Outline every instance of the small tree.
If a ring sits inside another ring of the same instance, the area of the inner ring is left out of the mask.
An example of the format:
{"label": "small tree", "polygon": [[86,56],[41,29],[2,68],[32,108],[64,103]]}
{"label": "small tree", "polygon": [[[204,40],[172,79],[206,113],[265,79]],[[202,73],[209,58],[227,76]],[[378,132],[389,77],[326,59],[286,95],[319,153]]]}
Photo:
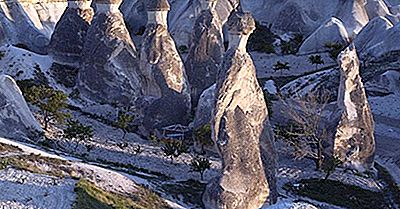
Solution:
{"label": "small tree", "polygon": [[199,143],[201,146],[201,152],[204,153],[205,151],[204,147],[206,146],[210,146],[214,145],[213,141],[211,137],[211,126],[208,124],[202,126],[201,127],[194,131],[194,137],[195,141]]}
{"label": "small tree", "polygon": [[180,156],[182,154],[187,152],[188,150],[188,146],[182,142],[181,141],[167,140],[164,142],[164,146],[161,148],[165,155],[166,156],[170,158],[172,164],[174,162],[174,158],[176,158]]}
{"label": "small tree", "polygon": [[288,62],[285,62],[277,61],[276,65],[275,63],[273,67],[274,71],[280,71],[282,75],[283,70],[287,70],[289,71],[291,67]]}
{"label": "small tree", "polygon": [[320,65],[324,64],[324,61],[320,55],[314,55],[310,56],[308,60],[310,64],[311,63],[313,65],[315,65],[315,69],[318,70],[318,65]]}
{"label": "small tree", "polygon": [[336,156],[332,156],[334,157],[329,157],[325,159],[323,164],[322,169],[326,174],[324,180],[327,180],[332,173],[336,170],[336,168],[342,164],[342,161]]}
{"label": "small tree", "polygon": [[126,135],[128,132],[128,128],[130,123],[134,120],[134,116],[127,113],[128,112],[122,111],[120,112],[119,112],[117,121],[116,121],[115,125],[123,131],[123,135],[122,139],[125,139]]}
{"label": "small tree", "polygon": [[310,94],[298,100],[296,100],[288,104],[282,100],[288,111],[286,112],[291,120],[292,121],[290,125],[279,130],[278,131],[277,135],[281,136],[288,145],[294,149],[293,154],[297,159],[306,158],[311,158],[315,163],[316,169],[320,170],[324,159],[323,146],[323,142],[327,139],[328,135],[326,128],[322,125],[321,121],[323,117],[322,113],[329,101],[329,94],[323,92],[319,98],[313,93]]}
{"label": "small tree", "polygon": [[346,47],[342,45],[342,44],[334,42],[330,43],[325,44],[325,48],[327,48],[329,53],[330,58],[334,61],[336,62],[337,58],[341,51]]}
{"label": "small tree", "polygon": [[205,171],[211,168],[211,164],[209,160],[206,158],[200,157],[196,157],[192,159],[191,163],[191,167],[193,172],[198,172],[200,175],[202,180],[204,179],[204,175]]}
{"label": "small tree", "polygon": [[90,141],[94,134],[93,135],[93,130],[91,126],[86,126],[80,123],[79,121],[75,120],[69,120],[67,123],[67,127],[64,131],[64,137],[70,140],[77,140],[77,143],[75,147],[75,152],[79,145],[79,143],[84,142]]}
{"label": "small tree", "polygon": [[26,97],[27,101],[33,104],[33,105],[37,105],[40,109],[41,114],[43,115],[44,129],[47,130],[50,122],[55,121],[60,123],[64,123],[65,119],[69,118],[71,115],[63,111],[68,107],[67,100],[68,99],[67,95],[60,91],[57,91],[51,88],[44,86],[33,86],[27,90]]}

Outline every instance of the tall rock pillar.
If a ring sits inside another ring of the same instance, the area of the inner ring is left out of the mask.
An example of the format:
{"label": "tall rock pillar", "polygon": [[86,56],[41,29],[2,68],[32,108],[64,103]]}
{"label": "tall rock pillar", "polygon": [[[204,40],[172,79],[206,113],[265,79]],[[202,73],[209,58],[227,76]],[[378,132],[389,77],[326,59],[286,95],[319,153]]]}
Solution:
{"label": "tall rock pillar", "polygon": [[221,21],[215,11],[215,6],[218,0],[200,0],[201,11],[195,22],[192,34],[189,52],[185,65],[189,81],[191,87],[192,103],[193,105],[197,105],[199,98],[203,91],[215,83],[220,62],[221,62],[224,48],[220,25],[221,25]]}
{"label": "tall rock pillar", "polygon": [[276,155],[273,142],[273,136],[269,126],[268,113],[262,90],[257,81],[255,67],[251,58],[246,49],[247,40],[255,28],[255,21],[249,13],[244,13],[239,9],[231,14],[227,23],[229,34],[229,48],[225,55],[218,75],[216,93],[216,102],[214,110],[214,117],[212,123],[213,139],[217,146],[222,160],[223,169],[221,175],[209,183],[203,196],[203,201],[207,209],[258,209],[266,202],[274,203],[276,199]]}
{"label": "tall rock pillar", "polygon": [[60,64],[67,65],[75,67],[79,66],[81,59],[81,54],[88,29],[89,29],[94,14],[93,10],[90,6],[91,4],[91,0],[68,0],[68,6],[61,17],[56,26],[51,38],[48,50],[49,55],[52,56],[55,61]]}
{"label": "tall rock pillar", "polygon": [[187,124],[191,106],[190,93],[184,66],[180,56],[177,51],[175,43],[168,31],[167,21],[167,17],[170,6],[167,0],[147,0],[146,4],[148,16],[148,20],[145,32],[143,36],[143,40],[140,59],[140,66],[142,71],[146,78],[144,90],[148,103],[144,111],[144,117],[143,124],[148,129],[155,129],[174,124]]}
{"label": "tall rock pillar", "polygon": [[374,128],[374,123],[373,118],[366,94],[362,79],[359,73],[359,61],[356,50],[354,46],[351,46],[343,51],[339,57],[339,62],[341,70],[340,85],[338,95],[338,104],[341,115],[337,128],[334,143],[334,154],[343,162],[345,167],[355,169],[362,172],[371,168],[373,164],[375,151]]}
{"label": "tall rock pillar", "polygon": [[119,103],[123,105],[133,104],[137,97],[142,95],[141,91],[142,87],[141,84],[142,76],[139,71],[137,52],[129,33],[124,22],[123,16],[118,8],[123,0],[95,0],[96,8],[96,13],[87,34],[82,53],[82,63],[78,77],[78,83],[81,94],[91,100],[101,103]]}

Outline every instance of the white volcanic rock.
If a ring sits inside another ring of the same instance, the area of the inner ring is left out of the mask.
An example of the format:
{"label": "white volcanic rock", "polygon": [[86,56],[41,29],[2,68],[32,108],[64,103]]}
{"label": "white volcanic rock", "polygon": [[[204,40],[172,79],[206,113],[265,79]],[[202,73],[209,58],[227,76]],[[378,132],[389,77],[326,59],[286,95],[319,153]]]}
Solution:
{"label": "white volcanic rock", "polygon": [[223,168],[221,174],[207,185],[206,190],[203,195],[203,203],[207,209],[226,208],[258,209],[266,202],[275,203],[277,196],[275,175],[276,171],[276,155],[273,142],[273,136],[269,128],[268,113],[262,90],[257,81],[255,69],[252,59],[246,51],[246,46],[248,38],[255,28],[255,22],[249,13],[244,13],[239,10],[232,13],[227,23],[230,35],[230,43],[229,48],[225,55],[218,75],[216,91],[216,104],[214,110],[212,126],[212,136],[221,156]]}
{"label": "white volcanic rock", "polygon": [[215,106],[215,98],[216,84],[212,85],[208,89],[204,90],[200,97],[196,110],[195,118],[193,124],[193,128],[196,129],[202,126],[211,122],[212,115],[214,106]]}
{"label": "white volcanic rock", "polygon": [[43,131],[40,125],[36,120],[32,114],[22,94],[15,81],[11,77],[4,75],[0,75],[0,136],[4,137],[17,138],[25,138],[36,137],[38,133],[42,133]]}
{"label": "white volcanic rock", "polygon": [[354,39],[354,43],[356,47],[356,48],[360,53],[360,57],[362,58],[364,53],[366,52],[378,42],[382,40],[386,34],[387,30],[393,27],[393,25],[387,18],[383,17],[377,17],[373,19],[360,31],[360,32],[356,38]]}
{"label": "white volcanic rock", "polygon": [[0,1],[0,19],[2,26],[3,33],[6,38],[6,43],[17,44],[23,44],[31,50],[37,53],[44,54],[46,53],[46,48],[49,42],[49,38],[38,29],[34,23],[27,14],[20,2],[10,2]]}
{"label": "white volcanic rock", "polygon": [[57,24],[55,30],[52,35],[48,49],[48,53],[52,56],[55,61],[60,64],[64,64],[73,66],[78,67],[80,63],[81,54],[86,36],[88,30],[92,20],[94,13],[92,8],[90,7],[91,1],[83,0],[79,1],[71,0],[67,2],[69,5],[65,11],[63,15]]}
{"label": "white volcanic rock", "polygon": [[396,23],[400,20],[399,19],[396,15],[391,14],[389,7],[388,7],[384,1],[385,0],[367,0],[367,2],[365,6],[369,19],[371,20],[377,17],[385,17],[389,19],[392,23]]}
{"label": "white volcanic rock", "polygon": [[359,61],[357,55],[356,49],[351,46],[340,54],[339,59],[341,70],[340,84],[338,94],[338,106],[341,116],[336,131],[334,142],[334,155],[338,157],[342,161],[344,166],[350,168],[363,172],[369,169],[373,166],[375,151],[374,126],[374,122],[371,110],[367,98],[362,80],[359,71]]}
{"label": "white volcanic rock", "polygon": [[301,54],[309,54],[307,53],[326,51],[325,45],[329,43],[338,43],[342,45],[347,45],[349,41],[349,37],[346,29],[343,24],[339,19],[333,17],[328,20],[309,36],[300,47],[299,52]]}
{"label": "white volcanic rock", "polygon": [[86,38],[82,52],[82,65],[79,72],[78,79],[79,91],[86,97],[94,101],[101,103],[121,103],[125,105],[132,104],[141,93],[142,88],[141,83],[141,78],[136,48],[126,28],[122,14],[118,9],[121,1],[108,1],[96,0],[96,12],[91,25],[87,33]]}
{"label": "white volcanic rock", "polygon": [[398,41],[400,38],[400,22],[393,26],[391,22],[386,18],[382,17],[378,17],[373,20],[361,31],[359,35],[354,41],[354,42],[359,49],[358,50],[360,54],[361,60],[378,58],[387,54],[400,50],[400,42]]}
{"label": "white volcanic rock", "polygon": [[191,94],[192,104],[196,106],[200,96],[203,91],[215,83],[219,66],[221,61],[224,48],[220,25],[222,25],[212,5],[217,1],[201,0],[204,8],[203,9],[197,18],[193,29],[190,48],[189,49],[189,53],[186,61],[185,66],[191,89]]}
{"label": "white volcanic rock", "polygon": [[143,92],[149,98],[145,99],[150,103],[141,105],[144,109],[144,116],[143,123],[146,129],[150,130],[162,128],[162,127],[175,124],[187,124],[191,106],[191,102],[189,88],[184,65],[177,51],[175,43],[168,31],[167,18],[169,7],[167,0],[152,0],[147,3],[148,17],[148,21],[145,32],[143,36],[143,41],[141,49],[140,64],[141,69],[146,78],[145,86],[143,88]]}
{"label": "white volcanic rock", "polygon": [[369,22],[369,18],[366,11],[364,1],[366,0],[340,0],[339,2],[339,6],[337,12],[336,17],[341,20],[344,24],[350,37],[353,38],[357,35],[362,28]]}

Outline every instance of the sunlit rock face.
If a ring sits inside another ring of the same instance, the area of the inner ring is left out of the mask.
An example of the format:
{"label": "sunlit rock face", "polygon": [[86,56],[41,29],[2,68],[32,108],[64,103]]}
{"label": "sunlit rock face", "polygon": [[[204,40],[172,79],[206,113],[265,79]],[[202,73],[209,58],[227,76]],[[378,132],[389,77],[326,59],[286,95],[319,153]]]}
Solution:
{"label": "sunlit rock face", "polygon": [[42,133],[43,131],[40,125],[36,120],[32,114],[24,98],[15,81],[11,77],[4,75],[0,75],[0,137],[16,138],[18,139],[29,138],[34,140],[38,133]]}
{"label": "sunlit rock face", "polygon": [[148,98],[149,103],[144,111],[144,117],[143,124],[148,129],[157,129],[167,125],[178,124],[187,124],[191,106],[190,93],[184,66],[180,56],[177,51],[174,41],[168,32],[167,19],[169,5],[166,0],[152,0],[147,2],[148,23],[143,37],[143,41],[141,50],[140,65],[141,69],[146,77],[146,82],[144,88],[144,93]]}
{"label": "sunlit rock face", "polygon": [[355,169],[360,171],[364,171],[371,168],[373,164],[375,151],[374,128],[374,122],[370,107],[368,102],[363,83],[359,74],[359,62],[355,48],[351,46],[343,52],[342,52],[339,58],[341,73],[338,101],[339,110],[341,111],[341,117],[336,132],[334,144],[334,154],[343,162],[345,167]]}
{"label": "sunlit rock face", "polygon": [[96,0],[96,13],[87,34],[82,52],[82,64],[78,76],[79,83],[78,83],[81,94],[91,100],[101,103],[120,103],[124,105],[132,104],[137,97],[141,95],[141,75],[138,68],[139,66],[136,49],[124,22],[123,17],[118,8],[122,0]]}
{"label": "sunlit rock face", "polygon": [[217,73],[224,49],[220,25],[221,23],[214,9],[217,0],[201,0],[201,12],[197,18],[193,29],[189,53],[185,65],[189,81],[191,87],[192,103],[193,105],[197,105],[198,100],[202,92],[216,82]]}
{"label": "sunlit rock face", "polygon": [[309,36],[304,42],[299,49],[299,53],[303,54],[326,51],[325,45],[329,43],[337,43],[345,46],[348,44],[349,40],[348,34],[346,29],[343,23],[338,18],[333,17],[328,20]]}
{"label": "sunlit rock face", "polygon": [[94,13],[92,8],[90,7],[91,1],[83,0],[79,1],[73,0],[68,1],[68,6],[61,18],[57,24],[55,30],[52,35],[48,50],[49,55],[58,63],[72,66],[77,67],[79,66],[81,54],[88,29],[89,29]]}
{"label": "sunlit rock face", "polygon": [[203,197],[203,202],[206,208],[211,209],[219,208],[224,209],[259,209],[267,200],[271,203],[276,201],[276,187],[275,183],[276,165],[276,155],[273,143],[273,137],[271,133],[268,118],[268,113],[262,90],[257,81],[255,68],[252,59],[246,51],[246,46],[248,38],[255,28],[255,22],[251,15],[238,10],[233,12],[229,18],[227,24],[230,35],[230,43],[229,48],[225,55],[218,75],[216,91],[216,101],[212,123],[213,139],[217,146],[223,163],[222,173],[208,184]]}

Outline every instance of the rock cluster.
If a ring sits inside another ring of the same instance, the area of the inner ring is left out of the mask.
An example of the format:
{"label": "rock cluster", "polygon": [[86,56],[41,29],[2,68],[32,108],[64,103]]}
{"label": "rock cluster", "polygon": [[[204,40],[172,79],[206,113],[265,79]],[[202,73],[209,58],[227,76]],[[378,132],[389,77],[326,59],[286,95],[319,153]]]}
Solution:
{"label": "rock cluster", "polygon": [[58,22],[52,35],[48,49],[48,53],[57,63],[62,64],[78,67],[80,63],[80,58],[87,32],[90,26],[94,14],[93,10],[90,6],[91,4],[91,0],[68,0],[68,6],[61,18]]}
{"label": "rock cluster", "polygon": [[338,100],[338,104],[341,115],[336,131],[334,143],[334,155],[338,157],[343,162],[345,167],[347,167],[358,170],[362,172],[371,168],[373,164],[375,151],[374,128],[374,123],[372,113],[367,98],[362,80],[359,71],[359,62],[356,50],[353,46],[351,46],[344,51],[343,51],[339,57],[341,72]]}
{"label": "rock cluster", "polygon": [[32,114],[24,98],[15,81],[11,77],[4,75],[0,75],[0,137],[19,138],[27,138],[36,139],[38,133],[42,133],[43,131],[40,125],[36,120]]}
{"label": "rock cluster", "polygon": [[197,105],[199,98],[203,91],[215,83],[218,69],[221,61],[224,48],[220,26],[221,22],[218,17],[214,9],[216,0],[201,0],[201,12],[197,18],[193,28],[190,48],[189,49],[189,53],[185,65],[189,81],[191,88],[192,104]]}
{"label": "rock cluster", "polygon": [[276,155],[268,118],[268,113],[262,90],[257,81],[255,69],[252,59],[246,51],[246,46],[248,38],[255,28],[255,22],[249,13],[244,13],[239,9],[232,13],[227,22],[230,36],[229,48],[225,55],[218,75],[216,91],[216,101],[212,123],[213,139],[217,146],[222,160],[222,174],[209,183],[203,196],[203,201],[207,209],[224,208],[259,209],[267,200],[271,203],[276,201],[276,184],[275,180],[276,166]]}
{"label": "rock cluster", "polygon": [[143,91],[146,97],[144,102],[141,106],[145,106],[143,122],[144,126],[148,129],[155,129],[174,124],[187,122],[191,107],[190,93],[185,70],[182,60],[177,51],[175,43],[168,31],[167,18],[169,7],[167,0],[152,0],[147,2],[148,21],[143,39],[140,56],[140,67],[142,72],[145,76],[146,80],[143,87]]}
{"label": "rock cluster", "polygon": [[89,29],[87,35],[82,52],[82,63],[78,77],[78,83],[81,94],[91,100],[101,103],[120,103],[124,105],[132,104],[141,93],[142,86],[141,85],[142,75],[140,74],[137,51],[124,22],[123,16],[118,8],[122,0],[95,0],[96,6],[96,13]]}

